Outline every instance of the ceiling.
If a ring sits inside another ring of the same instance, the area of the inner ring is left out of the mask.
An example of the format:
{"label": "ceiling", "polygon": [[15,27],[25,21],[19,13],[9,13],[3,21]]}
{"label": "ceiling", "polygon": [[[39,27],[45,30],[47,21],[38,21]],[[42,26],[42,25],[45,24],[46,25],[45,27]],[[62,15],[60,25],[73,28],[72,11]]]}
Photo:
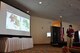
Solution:
{"label": "ceiling", "polygon": [[[69,22],[80,25],[80,0],[14,0],[17,2],[21,4],[30,10],[30,14],[34,16],[38,16],[44,18],[51,19],[55,20],[53,19],[59,19],[60,17],[61,16],[62,16],[62,20],[68,22]],[[42,2],[42,4],[39,4],[39,2]]]}

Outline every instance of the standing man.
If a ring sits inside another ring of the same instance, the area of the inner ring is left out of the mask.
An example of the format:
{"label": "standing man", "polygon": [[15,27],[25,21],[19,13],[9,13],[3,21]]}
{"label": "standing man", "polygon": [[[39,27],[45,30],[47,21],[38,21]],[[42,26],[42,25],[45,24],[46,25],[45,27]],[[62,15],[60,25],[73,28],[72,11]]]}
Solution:
{"label": "standing man", "polygon": [[72,47],[73,43],[73,41],[74,29],[73,30],[72,25],[69,25],[69,28],[67,30],[67,47]]}

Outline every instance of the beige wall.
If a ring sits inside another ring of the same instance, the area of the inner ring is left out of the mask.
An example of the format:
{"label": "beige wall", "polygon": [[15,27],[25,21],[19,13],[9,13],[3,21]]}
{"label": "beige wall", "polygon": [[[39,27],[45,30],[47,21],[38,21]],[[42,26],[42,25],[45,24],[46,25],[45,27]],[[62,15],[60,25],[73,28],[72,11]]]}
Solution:
{"label": "beige wall", "polygon": [[[52,20],[42,18],[34,16],[32,16],[31,19],[31,34],[33,38],[33,43],[36,44],[49,44],[50,42],[50,38],[47,38],[46,33],[50,31],[50,27],[52,24]],[[68,27],[68,25],[71,23],[63,22],[64,32],[65,30],[65,36],[64,37],[66,42],[66,31]],[[72,24],[75,30],[78,30],[79,28],[79,26]]]}
{"label": "beige wall", "polygon": [[50,31],[50,28],[52,21],[50,20],[37,17],[31,17],[31,32],[33,39],[34,44],[49,44],[50,42],[50,38],[47,38],[46,33]]}

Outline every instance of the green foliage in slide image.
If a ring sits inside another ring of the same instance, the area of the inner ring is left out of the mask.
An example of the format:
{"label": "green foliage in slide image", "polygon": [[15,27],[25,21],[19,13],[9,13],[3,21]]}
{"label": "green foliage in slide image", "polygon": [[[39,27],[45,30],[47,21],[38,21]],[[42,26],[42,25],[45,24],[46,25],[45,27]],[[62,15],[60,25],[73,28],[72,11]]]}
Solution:
{"label": "green foliage in slide image", "polygon": [[26,28],[27,29],[28,28],[29,30],[29,20],[25,19],[23,20],[23,24]]}

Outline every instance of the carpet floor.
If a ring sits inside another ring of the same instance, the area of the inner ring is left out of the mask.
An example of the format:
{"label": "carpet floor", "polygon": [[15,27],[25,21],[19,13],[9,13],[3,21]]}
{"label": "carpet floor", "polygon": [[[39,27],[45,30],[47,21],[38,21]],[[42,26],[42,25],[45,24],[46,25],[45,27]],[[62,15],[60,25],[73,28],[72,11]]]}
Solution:
{"label": "carpet floor", "polygon": [[62,53],[62,48],[57,47],[53,47],[49,45],[35,45],[33,48],[29,49],[22,50],[18,51],[10,52],[8,53]]}

